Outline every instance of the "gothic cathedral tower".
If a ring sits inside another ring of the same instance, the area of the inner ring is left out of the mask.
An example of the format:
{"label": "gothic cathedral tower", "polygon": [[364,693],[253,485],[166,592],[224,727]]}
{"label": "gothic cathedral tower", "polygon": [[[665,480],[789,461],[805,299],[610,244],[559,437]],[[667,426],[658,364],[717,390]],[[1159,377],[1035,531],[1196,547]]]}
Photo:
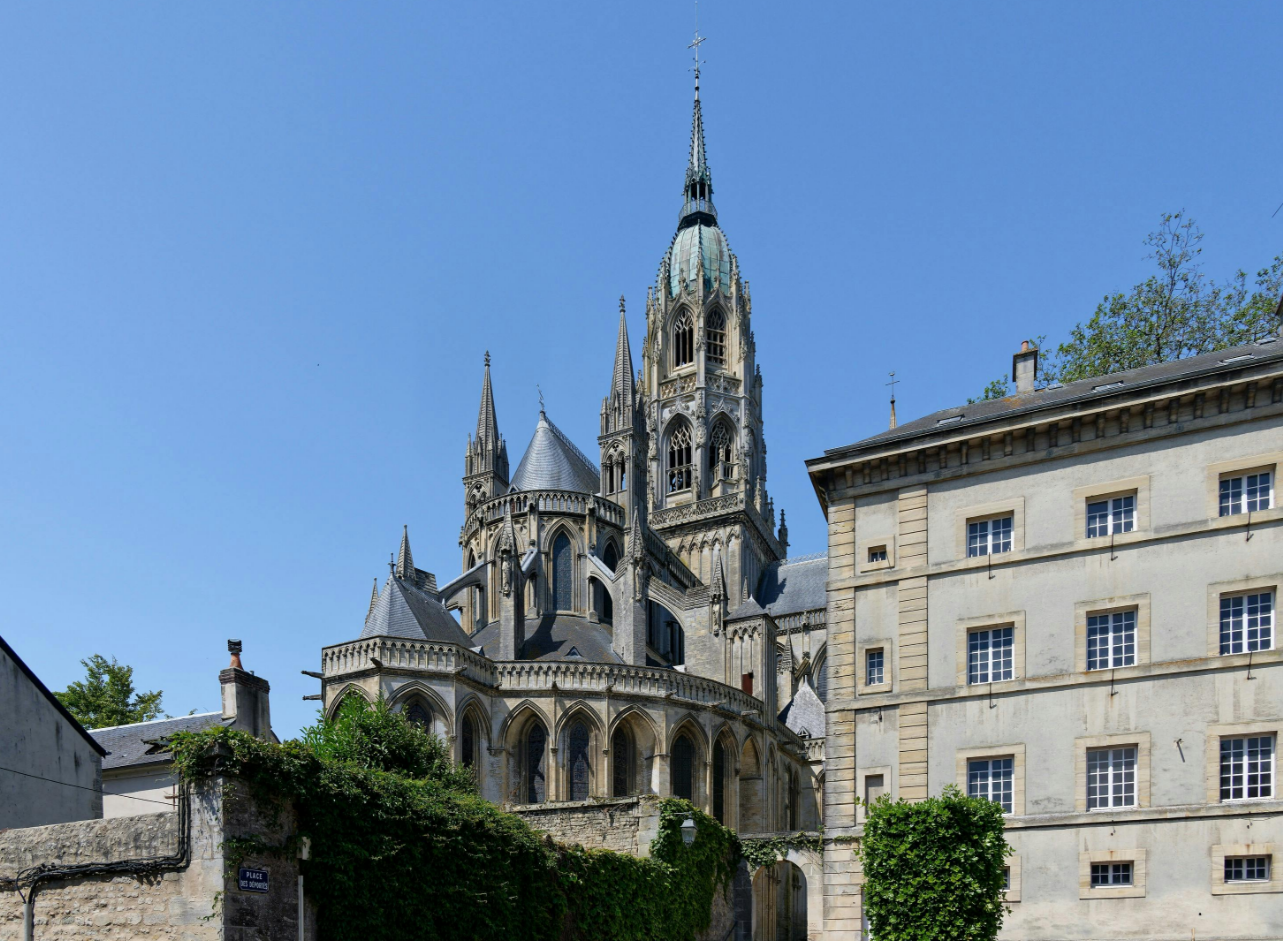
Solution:
{"label": "gothic cathedral tower", "polygon": [[766,566],[786,555],[785,533],[775,534],[774,507],[766,489],[766,450],[763,436],[761,371],[756,367],[749,288],[718,224],[703,131],[697,63],[694,109],[689,159],[677,232],[660,265],[657,284],[648,292],[641,390],[648,451],[646,500],[649,527],[662,537],[703,583],[722,591],[731,611],[754,591]]}

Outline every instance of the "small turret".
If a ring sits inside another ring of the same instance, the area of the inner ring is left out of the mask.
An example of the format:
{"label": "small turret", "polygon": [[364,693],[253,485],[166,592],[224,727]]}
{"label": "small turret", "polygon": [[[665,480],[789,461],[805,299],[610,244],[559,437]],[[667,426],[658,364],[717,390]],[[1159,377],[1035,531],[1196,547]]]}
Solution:
{"label": "small turret", "polygon": [[509,478],[508,458],[504,438],[499,434],[490,373],[490,354],[486,352],[484,376],[475,438],[470,436],[466,450],[464,483],[466,512],[470,513],[475,506],[507,491]]}

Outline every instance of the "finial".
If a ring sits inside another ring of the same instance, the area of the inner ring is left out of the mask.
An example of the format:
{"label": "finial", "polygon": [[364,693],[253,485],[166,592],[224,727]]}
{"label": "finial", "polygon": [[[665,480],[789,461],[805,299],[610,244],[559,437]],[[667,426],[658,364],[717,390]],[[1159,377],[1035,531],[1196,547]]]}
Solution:
{"label": "finial", "polygon": [[890,380],[887,384],[891,388],[889,429],[894,429],[897,427],[895,390],[894,387],[900,380],[895,379],[895,371],[889,372]]}
{"label": "finial", "polygon": [[541,417],[545,417],[545,408],[544,397],[540,385],[537,383],[537,390],[539,399],[540,411]]}
{"label": "finial", "polygon": [[487,368],[490,366],[490,354],[488,350],[485,353],[484,363]]}
{"label": "finial", "polygon": [[695,99],[699,100],[699,85],[700,67],[699,48],[702,43],[706,41],[706,37],[700,37],[698,30],[698,0],[695,1],[695,30],[693,42],[686,47],[693,50],[694,66],[693,68],[695,80]]}
{"label": "finial", "polygon": [[622,293],[619,300],[619,307],[621,315],[625,313],[625,298]]}

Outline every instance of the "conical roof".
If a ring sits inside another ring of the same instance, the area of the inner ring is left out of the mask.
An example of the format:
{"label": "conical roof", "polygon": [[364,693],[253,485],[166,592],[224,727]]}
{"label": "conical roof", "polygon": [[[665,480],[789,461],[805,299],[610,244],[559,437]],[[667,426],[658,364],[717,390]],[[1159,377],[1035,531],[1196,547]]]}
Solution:
{"label": "conical roof", "polygon": [[816,738],[825,736],[825,706],[805,676],[803,677],[793,698],[780,714],[779,718],[792,731],[804,738]]}
{"label": "conical roof", "polygon": [[473,646],[470,637],[440,602],[395,575],[390,575],[376,601],[371,605],[360,638],[387,636],[456,644],[466,647]]}
{"label": "conical roof", "polygon": [[512,478],[511,489],[523,491],[549,489],[569,490],[594,495],[600,490],[600,471],[541,410],[539,421],[534,434]]}

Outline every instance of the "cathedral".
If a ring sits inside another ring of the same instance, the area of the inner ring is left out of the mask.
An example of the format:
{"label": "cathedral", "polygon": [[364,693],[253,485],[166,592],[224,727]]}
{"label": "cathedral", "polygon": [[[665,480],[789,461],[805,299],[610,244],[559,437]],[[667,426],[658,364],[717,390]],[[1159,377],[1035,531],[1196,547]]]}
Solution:
{"label": "cathedral", "polygon": [[640,368],[634,366],[622,297],[612,366],[603,359],[598,461],[586,456],[544,411],[514,468],[500,429],[487,353],[476,427],[464,450],[459,574],[445,582],[415,566],[406,531],[386,582],[374,588],[359,637],[323,650],[323,705],[330,716],[345,696],[385,697],[392,707],[437,732],[476,773],[482,795],[503,806],[525,807],[654,795],[686,797],[744,835],[820,829],[825,727],[825,555],[789,560],[787,527],[768,493],[762,373],[756,357],[750,288],[719,224],[705,144],[697,67],[691,140],[677,227],[647,294]]}

